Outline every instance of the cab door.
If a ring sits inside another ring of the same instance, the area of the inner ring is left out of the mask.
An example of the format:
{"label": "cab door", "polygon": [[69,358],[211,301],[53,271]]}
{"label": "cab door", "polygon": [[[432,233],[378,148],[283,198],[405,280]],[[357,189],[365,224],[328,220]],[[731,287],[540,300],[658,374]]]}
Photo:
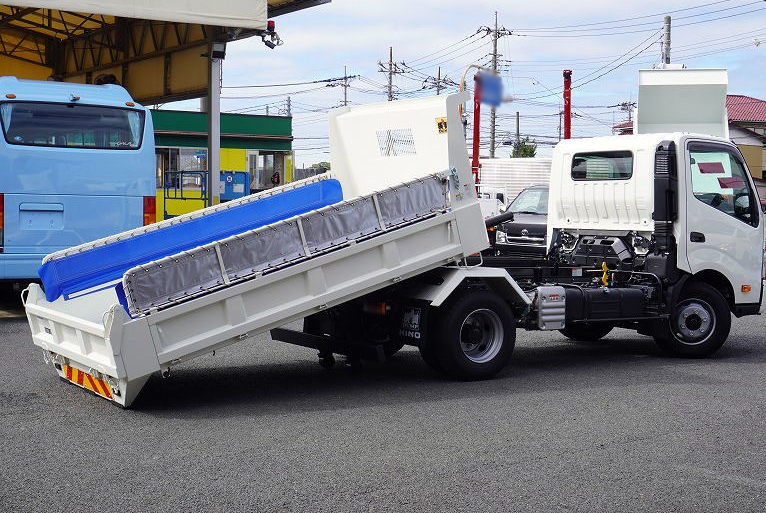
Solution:
{"label": "cab door", "polygon": [[726,144],[691,140],[686,144],[686,254],[691,272],[696,273],[709,269],[721,272],[732,283],[736,304],[755,303],[760,302],[763,266],[764,229],[762,225],[759,200],[743,158],[735,146]]}

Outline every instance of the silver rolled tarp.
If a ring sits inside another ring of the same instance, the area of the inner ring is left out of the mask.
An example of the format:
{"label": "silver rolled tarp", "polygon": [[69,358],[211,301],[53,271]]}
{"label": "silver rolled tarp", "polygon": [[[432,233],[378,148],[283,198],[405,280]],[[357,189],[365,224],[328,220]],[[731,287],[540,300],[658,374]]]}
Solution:
{"label": "silver rolled tarp", "polygon": [[132,268],[123,275],[123,286],[129,311],[134,316],[147,314],[156,309],[166,308],[175,304],[241,281],[283,268],[324,253],[340,249],[350,243],[372,237],[446,211],[449,206],[445,174],[438,173],[381,191],[339,203],[223,239],[200,247]]}

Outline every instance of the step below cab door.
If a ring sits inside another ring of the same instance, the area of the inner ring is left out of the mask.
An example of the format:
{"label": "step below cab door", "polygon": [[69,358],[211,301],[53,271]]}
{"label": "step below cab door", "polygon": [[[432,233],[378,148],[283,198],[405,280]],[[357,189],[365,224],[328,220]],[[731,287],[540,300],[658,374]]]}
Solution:
{"label": "step below cab door", "polygon": [[709,269],[718,271],[728,278],[732,285],[736,304],[751,304],[760,302],[762,285],[764,234],[758,196],[743,158],[736,146],[723,143],[689,140],[686,144],[686,231],[685,236],[686,254],[691,272],[696,273]]}

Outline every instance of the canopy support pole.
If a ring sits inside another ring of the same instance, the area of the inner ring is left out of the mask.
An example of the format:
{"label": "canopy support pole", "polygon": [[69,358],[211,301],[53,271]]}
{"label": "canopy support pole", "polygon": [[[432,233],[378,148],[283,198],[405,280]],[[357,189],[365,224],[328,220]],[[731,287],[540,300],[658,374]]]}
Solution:
{"label": "canopy support pole", "polygon": [[218,204],[220,200],[220,119],[220,103],[221,85],[220,81],[222,66],[222,59],[209,58],[209,87],[207,99],[208,129],[208,151],[207,202],[207,206]]}

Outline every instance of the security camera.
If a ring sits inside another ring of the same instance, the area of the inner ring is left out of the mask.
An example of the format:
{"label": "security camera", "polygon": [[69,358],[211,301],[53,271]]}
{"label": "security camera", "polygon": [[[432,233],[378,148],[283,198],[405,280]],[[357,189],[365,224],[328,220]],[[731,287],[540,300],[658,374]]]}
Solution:
{"label": "security camera", "polygon": [[263,42],[268,48],[273,49],[278,45],[266,38],[265,34],[263,37],[262,35],[262,40]]}

